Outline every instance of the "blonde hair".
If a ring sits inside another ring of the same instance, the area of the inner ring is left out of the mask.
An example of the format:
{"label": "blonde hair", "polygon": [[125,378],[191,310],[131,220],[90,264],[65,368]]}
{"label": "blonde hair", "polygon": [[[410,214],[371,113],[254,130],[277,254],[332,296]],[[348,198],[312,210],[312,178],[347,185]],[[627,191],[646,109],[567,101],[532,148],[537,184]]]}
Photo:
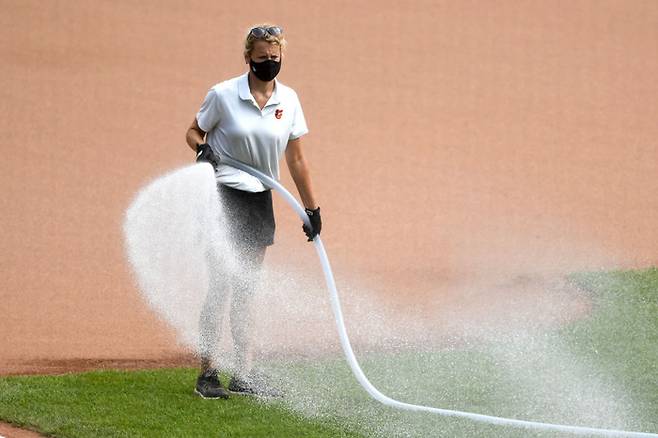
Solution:
{"label": "blonde hair", "polygon": [[244,55],[250,55],[254,47],[256,41],[266,41],[270,43],[279,45],[282,51],[284,50],[287,44],[283,32],[277,36],[270,35],[268,32],[263,38],[255,38],[251,33],[251,29],[258,27],[264,28],[275,27],[281,27],[274,24],[268,23],[263,23],[252,26],[248,29],[247,34],[245,38],[244,49]]}

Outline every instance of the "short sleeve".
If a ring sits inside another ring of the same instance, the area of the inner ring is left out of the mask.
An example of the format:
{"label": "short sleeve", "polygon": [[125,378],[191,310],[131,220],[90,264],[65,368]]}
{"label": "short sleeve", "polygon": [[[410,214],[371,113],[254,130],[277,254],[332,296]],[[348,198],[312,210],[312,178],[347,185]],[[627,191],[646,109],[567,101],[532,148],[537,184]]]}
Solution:
{"label": "short sleeve", "polygon": [[301,104],[295,94],[296,105],[293,118],[291,132],[288,140],[293,140],[298,138],[308,133],[309,132],[303,112]]}
{"label": "short sleeve", "polygon": [[204,132],[208,132],[212,130],[220,120],[220,106],[219,97],[214,88],[211,88],[207,94],[198,113],[197,114],[196,119],[199,126]]}

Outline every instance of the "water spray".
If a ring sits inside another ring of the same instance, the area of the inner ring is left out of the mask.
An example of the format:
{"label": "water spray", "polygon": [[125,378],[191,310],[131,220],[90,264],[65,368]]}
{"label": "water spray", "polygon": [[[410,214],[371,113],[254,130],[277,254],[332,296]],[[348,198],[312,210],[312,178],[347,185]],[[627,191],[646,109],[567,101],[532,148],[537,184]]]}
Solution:
{"label": "water spray", "polygon": [[[319,234],[313,241],[324,273],[341,345],[350,369],[359,383],[370,396],[384,405],[407,411],[428,412],[444,416],[465,418],[473,421],[496,425],[537,430],[562,432],[580,435],[590,435],[614,437],[648,437],[658,438],[658,434],[641,432],[594,428],[546,423],[492,416],[454,410],[412,404],[398,401],[387,396],[374,387],[364,374],[355,356],[346,330],[341,306],[329,260]],[[244,171],[257,178],[266,186],[277,191],[298,215],[306,225],[310,226],[309,218],[295,197],[278,182],[268,176],[246,164],[226,157],[221,158],[222,163]]]}

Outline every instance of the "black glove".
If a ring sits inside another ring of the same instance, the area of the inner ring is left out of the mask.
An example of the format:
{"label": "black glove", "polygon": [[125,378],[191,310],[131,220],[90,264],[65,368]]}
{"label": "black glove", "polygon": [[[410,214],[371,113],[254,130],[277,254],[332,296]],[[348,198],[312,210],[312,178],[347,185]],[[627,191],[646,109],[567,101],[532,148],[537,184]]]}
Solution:
{"label": "black glove", "polygon": [[209,144],[204,143],[197,145],[197,151],[196,162],[206,162],[210,163],[215,170],[219,163],[219,161],[213,152]]}
{"label": "black glove", "polygon": [[311,229],[304,223],[303,227],[304,232],[308,238],[309,242],[313,240],[315,236],[320,234],[322,226],[320,211],[320,206],[316,210],[311,210],[307,208],[305,211],[309,218],[311,225]]}

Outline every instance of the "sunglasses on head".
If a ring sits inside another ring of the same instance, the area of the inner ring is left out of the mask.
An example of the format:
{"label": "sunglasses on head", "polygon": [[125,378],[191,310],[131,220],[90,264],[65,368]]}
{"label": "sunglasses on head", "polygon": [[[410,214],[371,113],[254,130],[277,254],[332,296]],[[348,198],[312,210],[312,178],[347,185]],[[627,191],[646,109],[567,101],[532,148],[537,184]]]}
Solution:
{"label": "sunglasses on head", "polygon": [[276,37],[280,36],[282,33],[282,29],[276,25],[271,27],[256,27],[251,29],[249,35],[257,39],[265,38],[267,34]]}

